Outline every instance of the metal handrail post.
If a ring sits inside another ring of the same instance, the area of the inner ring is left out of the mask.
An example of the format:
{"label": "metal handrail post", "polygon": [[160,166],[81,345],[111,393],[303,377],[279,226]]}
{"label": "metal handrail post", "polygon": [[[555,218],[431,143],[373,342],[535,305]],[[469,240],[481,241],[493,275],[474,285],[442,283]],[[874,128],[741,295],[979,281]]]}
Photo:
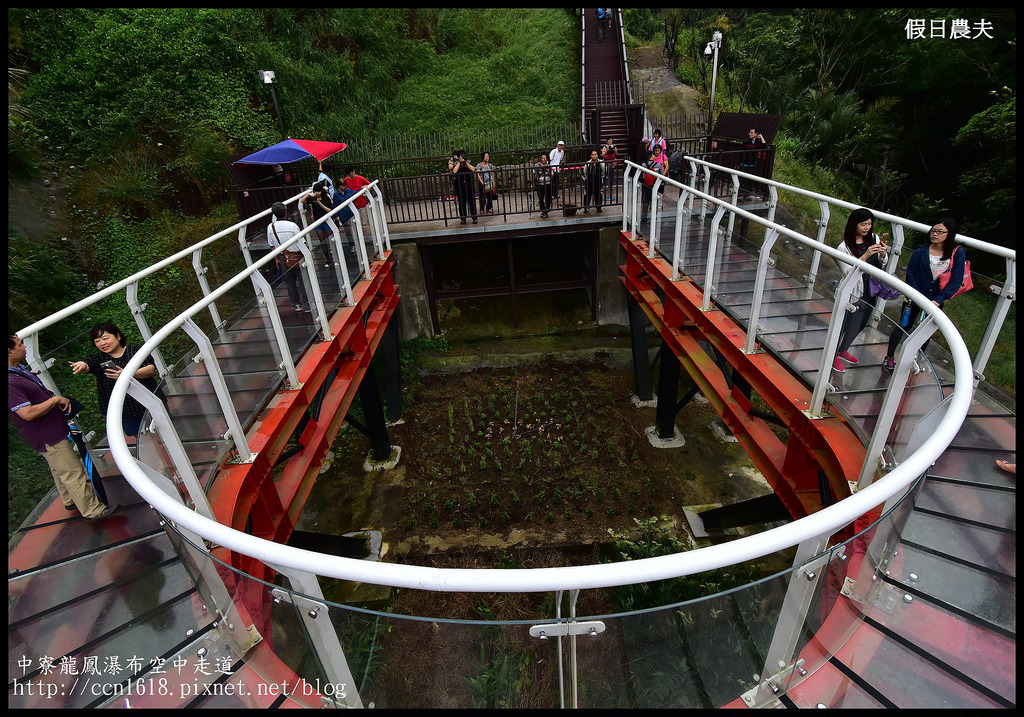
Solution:
{"label": "metal handrail post", "polygon": [[922,345],[933,335],[937,328],[932,317],[926,315],[919,325],[909,334],[899,351],[894,370],[879,411],[875,427],[867,446],[865,459],[857,481],[857,490],[863,489],[872,483],[884,450],[886,442],[900,406],[915,358]]}
{"label": "metal handrail post", "polygon": [[[169,460],[177,478],[185,489],[197,512],[212,520],[215,516],[207,496],[200,483],[190,459],[172,422],[166,407],[160,398],[132,376],[128,389],[128,394],[142,405],[149,412],[151,419],[150,428],[155,427],[157,436]],[[138,464],[142,465],[141,444],[140,440]],[[178,495],[176,490],[173,495]]]}
{"label": "metal handrail post", "polygon": [[[819,201],[820,218],[814,222],[818,227],[816,235],[816,242],[821,245],[826,245],[826,235],[830,217],[830,208],[827,202]],[[813,290],[816,282],[816,279],[820,263],[821,253],[815,247],[812,252],[810,264],[806,278],[806,286],[808,290]]]}
{"label": "metal handrail post", "polygon": [[339,287],[346,287],[349,282],[347,263],[345,259],[344,246],[342,242],[340,227],[333,216],[326,220],[331,233],[329,241],[333,248],[333,254],[335,258],[333,265],[335,277],[339,283]]}
{"label": "metal handrail post", "polygon": [[1015,258],[1006,257],[1007,270],[1005,283],[998,290],[995,309],[990,318],[973,363],[975,386],[984,378],[984,372],[1011,305],[1015,298]]}
{"label": "metal handrail post", "polygon": [[770,185],[768,188],[769,203],[768,201],[769,210],[766,219],[767,222],[774,223],[776,210],[778,203],[778,193],[777,189],[774,185]]}
{"label": "metal handrail post", "polygon": [[[732,186],[731,195],[731,203],[734,207],[738,207],[740,186],[739,177],[735,174],[731,174],[731,181]],[[727,231],[730,237],[732,237],[734,233],[734,226],[736,216],[734,212],[731,212],[729,218]]]}
{"label": "metal handrail post", "polygon": [[660,176],[656,176],[655,181],[651,189],[651,200],[650,235],[648,253],[648,257],[651,258],[655,256],[658,238],[658,231],[660,227],[658,220],[658,209],[660,205],[660,196],[658,192],[662,182]]}
{"label": "metal handrail post", "polygon": [[19,335],[26,349],[26,361],[32,371],[36,373],[45,386],[55,395],[63,395],[48,370],[48,367],[54,363],[54,358],[45,362],[42,360],[39,348],[39,333],[30,333],[26,336]]}
{"label": "metal handrail post", "polygon": [[228,426],[228,430],[224,437],[232,440],[239,454],[239,463],[252,463],[256,455],[250,451],[244,429],[232,402],[231,396],[212,345],[209,339],[190,316],[182,323],[182,328],[192,339],[198,347],[199,355],[206,365],[207,374],[211,381],[218,401]]}
{"label": "metal handrail post", "polygon": [[285,370],[288,380],[288,390],[296,390],[301,386],[281,318],[279,308],[274,297],[273,290],[269,282],[257,271],[250,275],[258,297],[259,302],[266,310],[270,321],[277,348],[280,353],[281,362],[278,366]]}
{"label": "metal handrail post", "polygon": [[[203,248],[199,247],[192,254],[192,265],[198,280],[204,297],[208,297],[210,293],[210,288],[205,275],[208,271],[208,267],[205,267],[202,263],[202,254]],[[215,302],[209,302],[208,309],[213,321],[213,325],[219,333],[223,327],[224,322],[221,318]]]}
{"label": "metal handrail post", "polygon": [[293,250],[296,246],[303,256],[303,260],[297,268],[300,273],[306,292],[306,299],[316,307],[316,320],[320,327],[324,342],[333,339],[331,332],[325,305],[318,277],[315,270],[315,261],[312,254],[312,250],[307,243],[308,235],[303,240],[293,244]]}
{"label": "metal handrail post", "polygon": [[[263,639],[254,626],[243,619],[217,568],[217,562],[211,555],[202,537],[180,524],[167,525],[167,521],[161,520],[162,525],[202,600],[203,607],[217,616],[213,625],[239,658],[244,657],[249,650]],[[159,488],[179,504],[185,506],[182,498],[171,480],[146,464],[135,461],[135,465]],[[183,538],[198,555],[198,559],[189,549],[179,546],[179,538]]]}
{"label": "metal handrail post", "polygon": [[[138,299],[138,280],[126,286],[126,302],[131,310],[133,318],[144,342],[149,340],[153,335],[144,314],[147,304],[141,304]],[[161,352],[158,347],[152,354],[160,377],[165,377],[168,372],[168,365]]]}
{"label": "metal handrail post", "polygon": [[715,270],[717,250],[719,242],[720,225],[725,213],[725,205],[719,205],[711,225],[709,237],[708,256],[706,262],[702,302],[701,311],[706,312],[711,310],[711,300],[714,289],[713,285]]}
{"label": "metal handrail post", "polygon": [[[355,232],[357,239],[356,244],[357,258],[363,271],[364,276],[368,279],[371,275],[370,260],[367,254],[361,219],[358,213],[354,213],[353,219]],[[352,302],[350,294],[350,304]]]}
{"label": "metal handrail post", "polygon": [[286,600],[295,605],[297,614],[301,619],[313,649],[328,682],[335,686],[335,696],[341,699],[348,708],[363,708],[353,676],[336,631],[329,617],[330,607],[323,594],[316,575],[267,562],[268,567],[287,577],[293,590],[276,589],[272,591],[275,602]]}
{"label": "metal handrail post", "polygon": [[707,196],[710,196],[711,170],[705,167],[705,172],[703,194],[701,201],[701,221],[703,222],[706,216],[708,203]]}
{"label": "metal handrail post", "polygon": [[631,178],[632,182],[631,197],[631,232],[634,240],[637,238],[640,226],[640,210],[641,194],[640,183],[643,173],[638,169]]}
{"label": "metal handrail post", "polygon": [[253,262],[248,243],[247,234],[248,224],[239,228],[238,235],[238,241],[247,267],[251,266]]}
{"label": "metal handrail post", "polygon": [[776,694],[783,686],[778,683],[783,672],[792,662],[805,630],[809,611],[823,583],[821,578],[830,558],[830,553],[823,553],[828,544],[829,534],[823,534],[804,541],[797,546],[793,571],[765,659],[757,687],[743,695],[744,702],[751,708],[772,704],[777,698]]}
{"label": "metal handrail post", "polygon": [[635,171],[629,164],[623,166],[623,231],[628,231],[630,228],[630,221],[633,217],[633,186],[630,181],[632,173]]}
{"label": "metal handrail post", "polygon": [[755,353],[757,349],[755,347],[758,330],[761,328],[758,324],[759,315],[766,283],[766,275],[769,267],[774,266],[775,262],[771,257],[771,251],[778,237],[778,231],[768,228],[758,258],[757,271],[753,291],[748,328],[743,352],[747,354]]}
{"label": "metal handrail post", "polygon": [[383,244],[384,250],[390,251],[392,247],[387,223],[383,214],[384,199],[378,183],[374,183],[372,187],[376,200],[370,203],[370,206],[376,210],[376,218],[382,228],[381,235],[383,239]]}
{"label": "metal handrail post", "polygon": [[[893,233],[892,240],[889,245],[886,264],[883,268],[887,273],[894,274],[898,268],[899,258],[905,241],[904,226],[897,224],[892,224]],[[869,323],[873,326],[877,326],[884,311],[886,304],[886,300],[881,297],[876,297],[873,303],[872,313],[869,318]]]}
{"label": "metal handrail post", "polygon": [[674,252],[672,260],[672,270],[671,281],[678,281],[681,267],[684,248],[682,238],[683,228],[682,215],[685,210],[685,196],[690,193],[684,189],[677,202],[675,231],[674,240]]}
{"label": "metal handrail post", "polygon": [[826,336],[825,344],[807,415],[812,418],[820,418],[824,416],[823,412],[825,395],[833,390],[829,380],[831,378],[833,359],[836,353],[844,321],[848,312],[856,311],[856,307],[852,300],[853,289],[857,281],[862,281],[862,271],[855,265],[839,283]]}
{"label": "metal handrail post", "polygon": [[[689,158],[688,161],[690,165],[690,183],[689,185],[690,189],[696,190],[697,186],[697,164]],[[693,213],[693,204],[696,194],[691,191],[689,198],[689,211]]]}

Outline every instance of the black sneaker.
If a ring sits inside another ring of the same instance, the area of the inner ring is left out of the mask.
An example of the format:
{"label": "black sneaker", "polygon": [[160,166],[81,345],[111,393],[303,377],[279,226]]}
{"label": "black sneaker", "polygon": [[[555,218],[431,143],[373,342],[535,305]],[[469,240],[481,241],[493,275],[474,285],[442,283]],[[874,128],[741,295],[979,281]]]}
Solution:
{"label": "black sneaker", "polygon": [[118,503],[113,503],[105,508],[99,515],[91,518],[86,518],[87,521],[92,522],[105,519],[109,517],[119,510],[120,506]]}
{"label": "black sneaker", "polygon": [[894,358],[890,356],[886,356],[883,360],[882,364],[882,368],[890,373],[894,371],[895,365]]}

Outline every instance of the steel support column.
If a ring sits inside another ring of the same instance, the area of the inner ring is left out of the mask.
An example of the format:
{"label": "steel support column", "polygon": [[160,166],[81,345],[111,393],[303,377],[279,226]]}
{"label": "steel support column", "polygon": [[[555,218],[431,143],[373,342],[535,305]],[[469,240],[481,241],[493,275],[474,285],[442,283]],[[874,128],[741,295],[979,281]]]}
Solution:
{"label": "steel support column", "polygon": [[646,329],[647,324],[644,312],[637,302],[630,299],[627,303],[631,340],[632,354],[637,397],[641,401],[652,401],[653,395],[647,344]]}
{"label": "steel support column", "polygon": [[386,377],[385,386],[387,401],[387,417],[390,422],[396,422],[402,418],[402,393],[400,363],[399,335],[397,322],[393,321],[386,327],[382,341],[384,352]]}
{"label": "steel support column", "polygon": [[[383,409],[381,404],[380,395],[375,375],[372,370],[366,370],[358,390],[366,424],[361,428],[370,441],[373,455],[376,460],[385,460],[389,458],[391,453],[391,446]],[[349,422],[354,423],[350,417]]]}
{"label": "steel support column", "polygon": [[659,374],[658,395],[656,410],[656,425],[659,438],[665,440],[673,438],[675,434],[675,418],[678,410],[677,405],[678,390],[681,367],[679,359],[672,351],[668,344],[663,340],[660,354],[661,358]]}

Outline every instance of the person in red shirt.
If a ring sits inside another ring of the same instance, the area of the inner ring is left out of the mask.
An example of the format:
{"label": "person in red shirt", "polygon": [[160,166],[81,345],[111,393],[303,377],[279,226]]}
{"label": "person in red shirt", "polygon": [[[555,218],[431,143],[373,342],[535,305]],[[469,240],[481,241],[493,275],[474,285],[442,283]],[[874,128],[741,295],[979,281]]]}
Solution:
{"label": "person in red shirt", "polygon": [[[371,182],[361,175],[357,175],[353,166],[348,166],[345,170],[345,176],[344,181],[347,187],[354,192],[357,192],[364,187],[369,185]],[[357,209],[361,209],[367,205],[368,201],[365,195],[355,199],[355,205]]]}

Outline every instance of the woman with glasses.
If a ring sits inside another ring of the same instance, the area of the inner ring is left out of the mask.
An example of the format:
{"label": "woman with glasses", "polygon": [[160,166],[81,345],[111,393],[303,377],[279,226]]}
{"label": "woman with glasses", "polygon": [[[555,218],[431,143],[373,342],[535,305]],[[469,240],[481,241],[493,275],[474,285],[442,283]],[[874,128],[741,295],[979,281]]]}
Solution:
{"label": "woman with glasses", "polygon": [[[955,239],[958,228],[957,221],[945,216],[930,229],[928,243],[914,251],[907,268],[906,281],[910,286],[923,294],[941,309],[945,301],[958,291],[963,283],[966,261],[966,250],[956,251]],[[924,311],[912,307],[905,326],[898,324],[890,335],[886,357],[883,361],[883,369],[892,372],[895,367],[894,354],[899,343],[924,316]],[[938,278],[952,266],[950,279],[945,288],[940,288]],[[929,345],[927,340],[921,347],[922,352]]]}

